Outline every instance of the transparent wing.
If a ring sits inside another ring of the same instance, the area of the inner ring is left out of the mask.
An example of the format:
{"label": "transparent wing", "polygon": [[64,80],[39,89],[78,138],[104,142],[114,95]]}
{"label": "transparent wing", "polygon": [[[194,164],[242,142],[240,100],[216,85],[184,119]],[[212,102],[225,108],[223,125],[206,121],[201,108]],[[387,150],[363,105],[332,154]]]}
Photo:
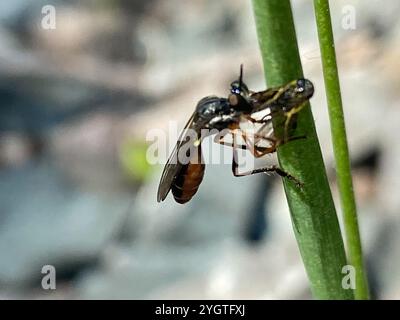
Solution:
{"label": "transparent wing", "polygon": [[272,103],[276,100],[279,95],[280,91],[280,88],[270,88],[263,91],[256,92],[252,92],[250,95],[250,99],[254,109],[253,112],[256,112],[264,110],[270,107]]}
{"label": "transparent wing", "polygon": [[189,129],[192,128],[195,113],[194,112],[186,124],[180,135],[176,144],[164,168],[160,181],[158,189],[157,198],[157,202],[164,201],[164,200],[168,194],[171,188],[173,181],[175,177],[178,173],[182,166],[182,164],[178,162],[178,152],[181,146],[186,142],[185,138]]}

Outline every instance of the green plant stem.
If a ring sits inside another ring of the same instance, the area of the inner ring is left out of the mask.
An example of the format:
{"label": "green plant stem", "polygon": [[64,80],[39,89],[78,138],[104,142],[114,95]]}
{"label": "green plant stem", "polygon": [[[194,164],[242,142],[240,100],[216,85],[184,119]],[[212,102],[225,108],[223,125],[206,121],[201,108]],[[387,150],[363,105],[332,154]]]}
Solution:
{"label": "green plant stem", "polygon": [[343,213],[349,262],[356,269],[356,278],[355,299],[369,299],[368,286],[364,269],[361,243],[357,218],[356,204],[353,189],[349,153],[346,136],[346,132],[338,73],[333,35],[328,0],[314,0],[314,5],[321,55],[330,121],[334,155],[336,164],[336,172],[341,203]]}
{"label": "green plant stem", "polygon": [[[354,299],[353,291],[342,288],[342,268],[347,264],[342,237],[320,150],[310,107],[306,106],[299,114],[297,120],[297,126],[293,136],[306,136],[306,138],[293,141],[279,147],[278,156],[280,165],[283,169],[301,180],[304,184],[303,188],[296,187],[291,181],[284,180],[284,187],[299,248],[310,283],[311,291],[316,299]],[[289,0],[253,0],[253,5],[259,43],[263,60],[266,80],[269,86],[281,85],[303,76],[293,19]],[[276,125],[275,130],[280,130]]]}

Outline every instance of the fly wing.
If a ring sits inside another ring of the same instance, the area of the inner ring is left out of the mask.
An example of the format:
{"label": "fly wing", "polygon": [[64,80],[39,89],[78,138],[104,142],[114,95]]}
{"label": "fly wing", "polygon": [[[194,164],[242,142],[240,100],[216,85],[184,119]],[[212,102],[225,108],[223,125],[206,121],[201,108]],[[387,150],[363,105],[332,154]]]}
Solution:
{"label": "fly wing", "polygon": [[187,132],[193,125],[193,121],[195,113],[193,113],[183,129],[173,150],[164,168],[160,181],[158,189],[157,198],[157,202],[163,201],[166,197],[171,189],[172,184],[176,176],[179,172],[183,165],[178,161],[178,154],[179,150],[186,141]]}

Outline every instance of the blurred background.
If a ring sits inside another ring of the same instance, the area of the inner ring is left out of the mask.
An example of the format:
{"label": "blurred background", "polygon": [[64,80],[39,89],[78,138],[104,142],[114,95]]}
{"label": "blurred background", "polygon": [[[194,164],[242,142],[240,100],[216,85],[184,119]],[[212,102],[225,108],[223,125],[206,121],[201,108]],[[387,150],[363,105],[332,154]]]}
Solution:
{"label": "blurred background", "polygon": [[[177,121],[182,127],[202,97],[212,94],[227,96],[229,83],[237,77],[240,63],[245,65],[245,82],[256,91],[265,87],[252,10],[251,1],[207,0],[116,0],[54,1],[2,0],[0,7],[0,298],[99,299],[311,299],[307,280],[295,240],[280,178],[265,175],[237,178],[232,177],[230,164],[208,165],[203,183],[193,200],[185,205],[176,204],[170,195],[162,204],[155,201],[162,165],[150,165],[146,160],[146,136],[150,129],[168,130],[169,121]],[[377,1],[331,0],[331,7],[349,141],[354,170],[354,180],[363,243],[373,298],[400,299],[400,144],[397,139],[400,116],[400,2],[395,0]],[[319,50],[311,0],[292,0],[305,77],[314,81],[316,92],[311,102],[327,170],[337,205],[333,159]],[[42,290],[43,265],[54,265],[57,273],[56,290]],[[47,11],[41,11],[45,5],[55,6],[55,26],[53,30]],[[354,28],[343,20],[353,13],[356,20]]]}

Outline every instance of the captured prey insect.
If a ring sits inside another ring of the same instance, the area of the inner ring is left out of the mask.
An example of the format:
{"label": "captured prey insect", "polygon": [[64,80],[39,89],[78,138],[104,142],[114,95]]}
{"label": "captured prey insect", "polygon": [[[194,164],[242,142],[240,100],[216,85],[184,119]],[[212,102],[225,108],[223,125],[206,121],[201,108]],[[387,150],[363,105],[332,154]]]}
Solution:
{"label": "captured prey insect", "polygon": [[[159,185],[157,197],[158,202],[163,201],[171,189],[176,202],[183,204],[191,200],[201,184],[204,174],[205,166],[201,153],[201,143],[204,136],[200,136],[203,129],[224,131],[224,134],[217,134],[214,141],[221,144],[233,147],[232,173],[236,176],[242,176],[265,172],[274,172],[293,181],[297,184],[302,185],[297,179],[276,166],[270,166],[242,173],[238,173],[237,149],[248,149],[257,158],[269,153],[275,152],[278,146],[292,140],[288,135],[288,129],[292,117],[302,109],[314,93],[313,83],[306,79],[300,79],[292,81],[285,85],[258,92],[251,92],[243,81],[243,70],[241,66],[239,79],[231,83],[230,93],[227,98],[212,96],[205,97],[199,101],[194,112],[186,124],[164,168]],[[265,134],[265,128],[272,125],[272,120],[277,113],[285,115],[284,140],[276,138],[272,130]],[[239,127],[245,120],[255,124],[261,124],[261,126],[253,136],[252,142],[248,134]],[[269,110],[268,114],[261,119],[257,120],[251,116],[255,113],[263,110]],[[224,142],[224,136],[228,133],[232,135],[234,143]],[[236,135],[240,135],[245,144],[236,144]],[[269,147],[261,146],[257,143],[263,140],[270,143]],[[194,139],[188,141],[189,132],[195,135]],[[186,161],[180,161],[180,155],[186,156]],[[189,149],[183,147],[190,143]],[[186,150],[190,150],[189,154]]]}

